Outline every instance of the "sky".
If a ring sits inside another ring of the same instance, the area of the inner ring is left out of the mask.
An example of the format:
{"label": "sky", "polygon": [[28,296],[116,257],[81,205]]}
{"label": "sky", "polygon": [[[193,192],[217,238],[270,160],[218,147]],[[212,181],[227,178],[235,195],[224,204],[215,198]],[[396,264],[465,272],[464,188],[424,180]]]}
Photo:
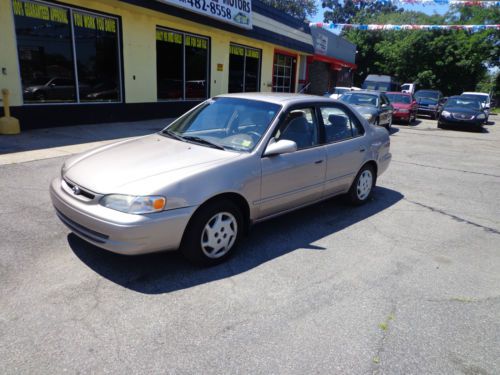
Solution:
{"label": "sky", "polygon": [[[414,5],[410,4],[406,4],[402,6],[403,9],[411,11],[419,11],[431,15],[435,13],[442,15],[448,11],[449,7],[448,5],[428,4],[429,5],[416,4]],[[323,22],[323,9],[321,6],[322,1],[317,0],[316,2],[318,5],[318,13],[313,17],[312,22]]]}

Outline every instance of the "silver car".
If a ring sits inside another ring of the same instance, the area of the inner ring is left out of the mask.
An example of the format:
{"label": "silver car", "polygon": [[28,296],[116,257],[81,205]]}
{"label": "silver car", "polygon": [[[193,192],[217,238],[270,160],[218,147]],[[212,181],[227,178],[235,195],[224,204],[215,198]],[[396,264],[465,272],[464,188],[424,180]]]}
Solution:
{"label": "silver car", "polygon": [[303,95],[254,93],[226,95],[207,100],[180,117],[159,133],[111,144],[68,159],[62,167],[61,174],[52,181],[50,188],[52,202],[59,217],[76,235],[97,246],[118,253],[131,255],[178,249],[189,259],[198,263],[215,264],[230,255],[245,231],[253,224],[346,192],[354,204],[361,204],[369,199],[378,176],[386,170],[391,159],[389,137],[386,130],[371,125],[347,104],[327,98]]}

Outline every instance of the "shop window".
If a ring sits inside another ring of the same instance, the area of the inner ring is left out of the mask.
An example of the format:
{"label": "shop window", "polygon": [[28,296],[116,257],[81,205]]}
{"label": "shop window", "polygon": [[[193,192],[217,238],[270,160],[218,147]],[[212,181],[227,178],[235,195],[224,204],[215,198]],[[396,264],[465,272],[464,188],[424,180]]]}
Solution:
{"label": "shop window", "polygon": [[231,44],[230,49],[229,78],[229,83],[228,92],[232,93],[239,92],[255,92],[260,91],[260,67],[261,51],[259,50],[242,46]]}
{"label": "shop window", "polygon": [[118,27],[118,20],[115,18],[77,10],[69,7],[42,2],[23,0],[13,0],[13,5],[24,103],[70,103],[96,101],[121,101]]}
{"label": "shop window", "polygon": [[156,34],[157,62],[157,85],[158,99],[169,100],[202,100],[207,98],[208,94],[208,71],[209,65],[208,61],[209,43],[208,38],[193,35],[165,29],[157,29]]}
{"label": "shop window", "polygon": [[296,56],[288,55],[279,53],[275,53],[274,59],[273,72],[273,92],[295,92],[295,84]]}

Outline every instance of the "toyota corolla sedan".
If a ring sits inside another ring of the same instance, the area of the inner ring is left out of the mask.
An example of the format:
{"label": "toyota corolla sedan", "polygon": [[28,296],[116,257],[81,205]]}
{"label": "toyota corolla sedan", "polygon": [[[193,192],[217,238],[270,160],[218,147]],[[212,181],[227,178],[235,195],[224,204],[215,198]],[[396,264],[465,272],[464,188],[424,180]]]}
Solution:
{"label": "toyota corolla sedan", "polygon": [[386,130],[372,126],[349,105],[326,98],[291,94],[255,94],[224,95],[207,100],[180,117],[159,133],[111,144],[68,159],[62,167],[61,174],[52,181],[50,188],[51,198],[58,217],[76,235],[97,246],[116,253],[132,255],[178,249],[191,261],[210,265],[222,261],[232,253],[244,233],[253,224],[340,194],[346,194],[355,205],[366,202],[372,193],[377,177],[386,170],[391,159],[389,135]]}

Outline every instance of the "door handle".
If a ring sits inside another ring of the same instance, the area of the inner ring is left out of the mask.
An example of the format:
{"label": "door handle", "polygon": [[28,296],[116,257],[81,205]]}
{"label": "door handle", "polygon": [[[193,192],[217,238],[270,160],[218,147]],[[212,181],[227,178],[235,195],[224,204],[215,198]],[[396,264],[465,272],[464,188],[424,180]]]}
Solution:
{"label": "door handle", "polygon": [[367,150],[363,147],[359,149],[359,152],[364,152]]}
{"label": "door handle", "polygon": [[315,164],[320,164],[324,161],[322,160],[318,160],[313,163]]}

